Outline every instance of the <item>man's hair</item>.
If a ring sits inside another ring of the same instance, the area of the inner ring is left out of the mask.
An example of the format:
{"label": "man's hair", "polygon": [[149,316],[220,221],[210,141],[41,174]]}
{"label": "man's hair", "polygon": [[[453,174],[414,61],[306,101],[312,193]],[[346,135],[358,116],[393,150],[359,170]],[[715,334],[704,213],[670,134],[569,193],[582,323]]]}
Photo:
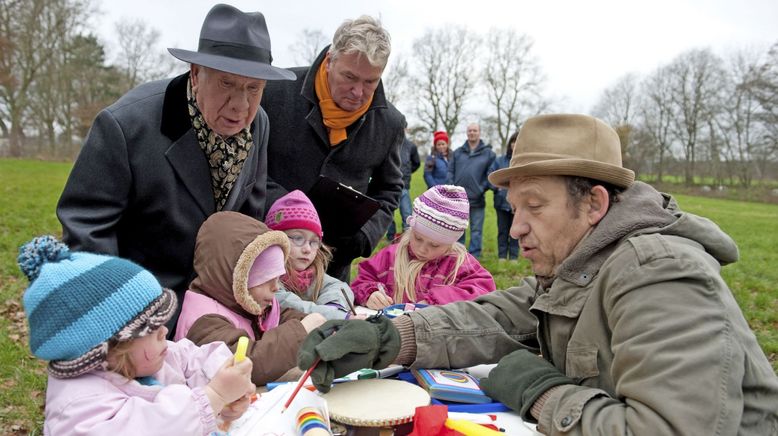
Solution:
{"label": "man's hair", "polygon": [[571,202],[573,206],[578,206],[585,197],[590,194],[593,187],[597,185],[601,185],[607,190],[609,198],[609,206],[619,201],[619,195],[624,190],[609,183],[583,177],[575,176],[561,176],[564,178],[568,194],[569,194]]}
{"label": "man's hair", "polygon": [[387,64],[391,49],[390,35],[387,30],[383,28],[379,20],[369,16],[364,15],[352,20],[346,20],[335,32],[330,50],[330,56],[333,61],[337,59],[340,54],[361,53],[372,66],[384,68]]}

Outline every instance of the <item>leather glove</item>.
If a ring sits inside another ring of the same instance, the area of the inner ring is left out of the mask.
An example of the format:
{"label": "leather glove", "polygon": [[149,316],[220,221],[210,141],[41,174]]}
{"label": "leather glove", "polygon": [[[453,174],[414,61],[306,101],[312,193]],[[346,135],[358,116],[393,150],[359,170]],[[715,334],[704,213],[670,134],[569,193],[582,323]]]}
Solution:
{"label": "leather glove", "polygon": [[481,379],[480,386],[485,393],[492,398],[501,402],[519,413],[524,420],[534,420],[529,413],[532,406],[541,395],[549,389],[555,386],[567,384],[577,384],[573,380],[563,374],[547,360],[526,350],[522,349],[504,356],[486,378]]}
{"label": "leather glove", "polygon": [[298,355],[298,367],[306,371],[319,356],[321,361],[311,374],[312,382],[318,390],[325,393],[329,391],[332,380],[363,368],[383,369],[394,361],[400,349],[400,335],[390,320],[382,316],[374,316],[364,320],[331,320],[309,333],[301,346]]}

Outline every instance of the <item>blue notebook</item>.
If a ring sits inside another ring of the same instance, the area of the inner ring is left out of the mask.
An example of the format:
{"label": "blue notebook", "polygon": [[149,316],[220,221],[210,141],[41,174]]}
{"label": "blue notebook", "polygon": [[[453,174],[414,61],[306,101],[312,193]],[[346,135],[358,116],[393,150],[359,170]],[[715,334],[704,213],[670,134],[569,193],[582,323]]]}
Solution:
{"label": "blue notebook", "polygon": [[[502,403],[493,400],[481,392],[482,396],[488,399],[488,402],[476,403],[465,403],[452,401],[444,399],[436,398],[431,394],[432,399],[430,404],[446,405],[449,411],[456,412],[481,413],[489,413],[509,411],[511,410]],[[398,374],[397,377],[400,379],[414,384],[421,385],[411,371],[406,371]],[[466,374],[475,380],[473,376],[461,370],[447,370]]]}

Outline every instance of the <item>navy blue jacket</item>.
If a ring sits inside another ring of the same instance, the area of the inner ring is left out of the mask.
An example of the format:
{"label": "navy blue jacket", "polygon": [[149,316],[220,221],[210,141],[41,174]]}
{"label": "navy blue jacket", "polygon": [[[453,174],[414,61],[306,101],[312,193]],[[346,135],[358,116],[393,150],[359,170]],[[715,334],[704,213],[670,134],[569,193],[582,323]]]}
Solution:
{"label": "navy blue jacket", "polygon": [[[494,191],[494,208],[497,210],[502,210],[508,212],[512,211],[511,207],[507,200],[507,188],[500,188],[490,184],[490,188]],[[506,155],[499,155],[494,161],[489,170],[489,174],[497,170],[507,168],[510,162],[510,158]]]}
{"label": "navy blue jacket", "polygon": [[470,203],[470,207],[481,208],[485,207],[485,202],[484,193],[489,187],[489,183],[487,179],[492,162],[496,159],[496,155],[492,150],[491,146],[485,145],[481,140],[476,148],[472,151],[466,141],[461,147],[454,150],[453,155],[449,162],[447,180],[449,184],[457,185],[463,187],[466,191]]}
{"label": "navy blue jacket", "polygon": [[427,156],[425,163],[424,178],[428,188],[438,185],[444,184],[447,182],[448,172],[448,160],[442,156],[434,153]]}

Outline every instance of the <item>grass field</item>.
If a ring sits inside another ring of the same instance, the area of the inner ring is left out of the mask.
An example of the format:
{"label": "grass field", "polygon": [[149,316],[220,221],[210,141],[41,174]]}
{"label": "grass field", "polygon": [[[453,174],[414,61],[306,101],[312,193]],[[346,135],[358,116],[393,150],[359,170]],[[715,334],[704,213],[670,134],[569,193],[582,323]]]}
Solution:
{"label": "grass field", "polygon": [[[60,236],[60,227],[55,215],[55,206],[70,169],[70,164],[19,160],[0,159],[0,311],[0,434],[42,434],[43,403],[45,396],[45,365],[29,355],[24,314],[21,305],[21,296],[27,283],[15,264],[18,246],[41,233]],[[708,217],[717,223],[736,240],[740,249],[741,261],[724,268],[723,275],[732,289],[760,343],[774,367],[778,372],[778,267],[778,205],[774,205],[685,196],[678,196],[678,201],[684,210]],[[507,288],[529,272],[527,261],[498,263],[496,253],[496,218],[488,194],[482,263],[494,275],[498,288]],[[412,197],[418,196],[426,189],[419,170],[413,177]],[[399,213],[395,219],[399,227]]]}

